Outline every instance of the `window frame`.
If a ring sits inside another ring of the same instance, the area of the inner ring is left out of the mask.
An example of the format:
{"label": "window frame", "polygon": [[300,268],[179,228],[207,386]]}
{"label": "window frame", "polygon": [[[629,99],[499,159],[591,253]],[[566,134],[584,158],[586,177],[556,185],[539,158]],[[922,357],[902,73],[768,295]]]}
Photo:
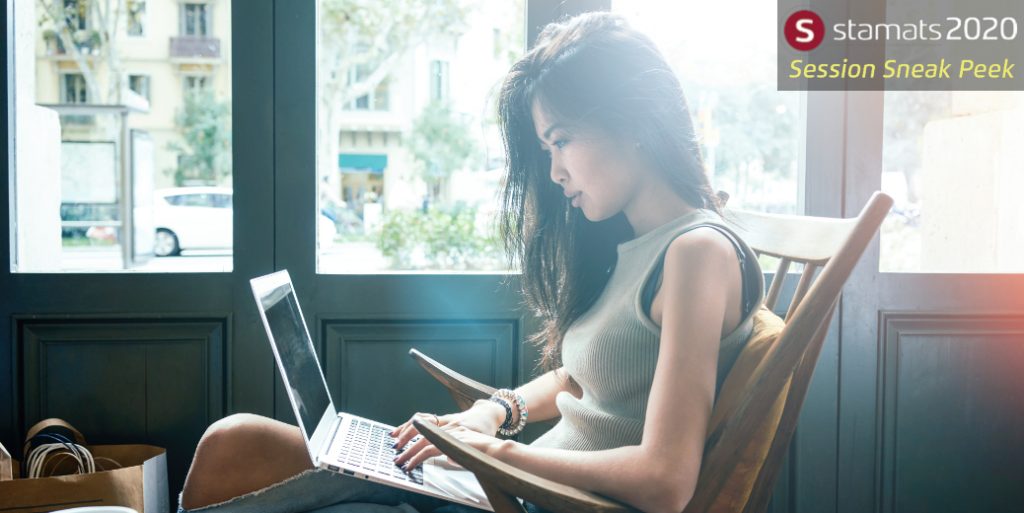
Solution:
{"label": "window frame", "polygon": [[[91,30],[92,26],[91,19],[87,12],[83,14],[81,13],[81,9],[79,9],[79,14],[75,16],[78,21],[78,30]],[[62,2],[66,10],[71,4],[79,6],[83,0],[57,0]]]}
{"label": "window frame", "polygon": [[[204,38],[212,37],[212,7],[209,2],[195,1],[188,1],[179,3],[179,37]],[[204,30],[202,34],[189,34],[187,31],[188,26],[187,19],[189,6],[201,7],[203,14],[203,28]]]}
{"label": "window frame", "polygon": [[[88,91],[88,87],[83,73],[73,72],[64,72],[62,71],[58,73],[59,77],[59,101],[63,104],[69,104],[82,105],[89,104]],[[78,92],[77,90],[73,101],[70,101],[68,86],[68,78],[77,77],[81,82],[81,95],[85,98],[81,101],[77,100]]]}
{"label": "window frame", "polygon": [[[132,73],[128,75],[128,85],[129,89],[143,97],[149,102],[152,102],[152,78],[150,74]],[[144,79],[145,88],[145,95],[136,90],[132,86],[132,79],[134,78]]]}
{"label": "window frame", "polygon": [[[126,0],[126,14],[125,33],[126,37],[134,39],[143,39],[149,36],[147,28],[149,24],[149,12],[147,8],[147,0]],[[135,34],[131,33],[131,14],[128,6],[130,2],[140,3],[142,7],[139,23],[141,30],[140,34]]]}
{"label": "window frame", "polygon": [[450,61],[443,59],[432,59],[430,62],[430,101],[447,101],[450,97]]}
{"label": "window frame", "polygon": [[[200,92],[211,89],[213,86],[212,81],[213,75],[202,73],[183,73],[181,76],[181,84],[182,98],[186,98],[191,93],[196,92]],[[202,84],[197,87],[189,85],[189,81],[196,80],[202,80]]]}

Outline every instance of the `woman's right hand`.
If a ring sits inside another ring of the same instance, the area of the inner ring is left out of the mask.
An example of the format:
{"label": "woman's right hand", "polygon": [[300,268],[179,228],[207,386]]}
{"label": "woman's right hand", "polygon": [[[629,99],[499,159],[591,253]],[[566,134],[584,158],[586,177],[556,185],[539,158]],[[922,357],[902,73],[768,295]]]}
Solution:
{"label": "woman's right hand", "polygon": [[448,429],[459,426],[490,436],[495,436],[499,428],[504,421],[506,413],[504,408],[500,404],[484,399],[476,401],[469,409],[464,411],[445,415],[436,415],[428,413],[416,413],[409,420],[395,428],[390,434],[396,441],[396,448],[403,448],[411,439],[419,434],[418,430],[412,425],[412,420],[417,419],[423,422],[436,422],[438,426]]}

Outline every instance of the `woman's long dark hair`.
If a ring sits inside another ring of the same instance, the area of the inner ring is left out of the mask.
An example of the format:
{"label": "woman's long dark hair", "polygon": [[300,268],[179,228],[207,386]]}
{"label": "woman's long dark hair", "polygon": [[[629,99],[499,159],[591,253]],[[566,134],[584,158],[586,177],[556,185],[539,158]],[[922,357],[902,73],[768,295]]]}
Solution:
{"label": "woman's long dark hair", "polygon": [[622,212],[598,223],[587,220],[578,209],[572,209],[559,186],[550,180],[550,155],[542,150],[534,128],[532,108],[535,101],[552,118],[567,124],[597,129],[625,144],[639,143],[640,154],[690,206],[721,212],[720,204],[709,184],[680,82],[650,38],[629,27],[623,17],[609,13],[587,13],[545,26],[533,48],[511,68],[503,83],[499,99],[499,115],[507,157],[507,174],[503,183],[500,231],[512,267],[519,263],[526,306],[543,319],[543,328],[529,339],[543,345],[541,366],[546,369],[560,368],[562,339],[570,325],[593,304],[607,283],[610,269],[616,264],[617,245],[634,235]]}

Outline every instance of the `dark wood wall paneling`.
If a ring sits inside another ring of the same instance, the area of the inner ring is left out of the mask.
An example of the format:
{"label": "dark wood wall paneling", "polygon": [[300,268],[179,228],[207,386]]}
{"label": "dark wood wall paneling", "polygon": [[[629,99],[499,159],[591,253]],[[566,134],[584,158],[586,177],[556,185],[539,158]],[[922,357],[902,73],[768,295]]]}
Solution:
{"label": "dark wood wall paneling", "polygon": [[877,498],[878,512],[901,513],[913,511],[970,511],[1007,512],[1024,510],[1024,430],[1024,320],[1024,315],[974,315],[961,313],[883,312],[880,316],[881,336],[878,361],[878,420],[876,428],[880,435],[876,462],[880,479]]}
{"label": "dark wood wall paneling", "polygon": [[227,395],[225,355],[230,335],[230,319],[165,318],[155,319],[77,317],[46,318],[14,316],[17,345],[23,352],[19,359],[23,370],[23,413],[26,423],[53,417],[65,419],[85,434],[90,443],[104,444],[143,440],[167,447],[170,488],[180,490],[195,443],[208,425],[223,415]]}
{"label": "dark wood wall paneling", "polygon": [[[481,382],[505,387],[514,386],[517,376],[519,319],[484,320],[428,319],[357,319],[349,317],[326,317],[319,318],[320,346],[318,351],[332,398],[339,409],[394,425],[407,421],[413,411],[452,412],[454,404],[441,385],[420,368],[408,355],[409,349],[416,348],[442,361],[450,362],[466,375]],[[281,388],[276,403],[290,415],[290,405]]]}

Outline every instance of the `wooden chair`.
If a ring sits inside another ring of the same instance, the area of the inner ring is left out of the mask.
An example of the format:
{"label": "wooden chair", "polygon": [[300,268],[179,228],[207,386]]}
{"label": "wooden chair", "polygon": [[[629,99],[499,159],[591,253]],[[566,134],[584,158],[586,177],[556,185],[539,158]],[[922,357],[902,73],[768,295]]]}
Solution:
{"label": "wooden chair", "polygon": [[[761,309],[755,314],[753,333],[727,375],[713,408],[696,492],[684,512],[760,512],[766,509],[777,476],[794,431],[808,386],[844,283],[893,204],[891,197],[876,191],[858,217],[846,219],[770,214],[735,210],[727,211],[726,220],[756,253],[778,257],[782,260]],[[497,513],[524,513],[517,496],[554,512],[621,512],[636,511],[620,502],[524,472],[462,443],[434,425],[415,421],[416,428],[448,457],[474,473]],[[489,397],[495,389],[460,375],[414,349],[409,354],[446,387],[460,408],[466,409],[477,399]],[[805,265],[784,320],[773,314],[788,267],[795,261]]]}

